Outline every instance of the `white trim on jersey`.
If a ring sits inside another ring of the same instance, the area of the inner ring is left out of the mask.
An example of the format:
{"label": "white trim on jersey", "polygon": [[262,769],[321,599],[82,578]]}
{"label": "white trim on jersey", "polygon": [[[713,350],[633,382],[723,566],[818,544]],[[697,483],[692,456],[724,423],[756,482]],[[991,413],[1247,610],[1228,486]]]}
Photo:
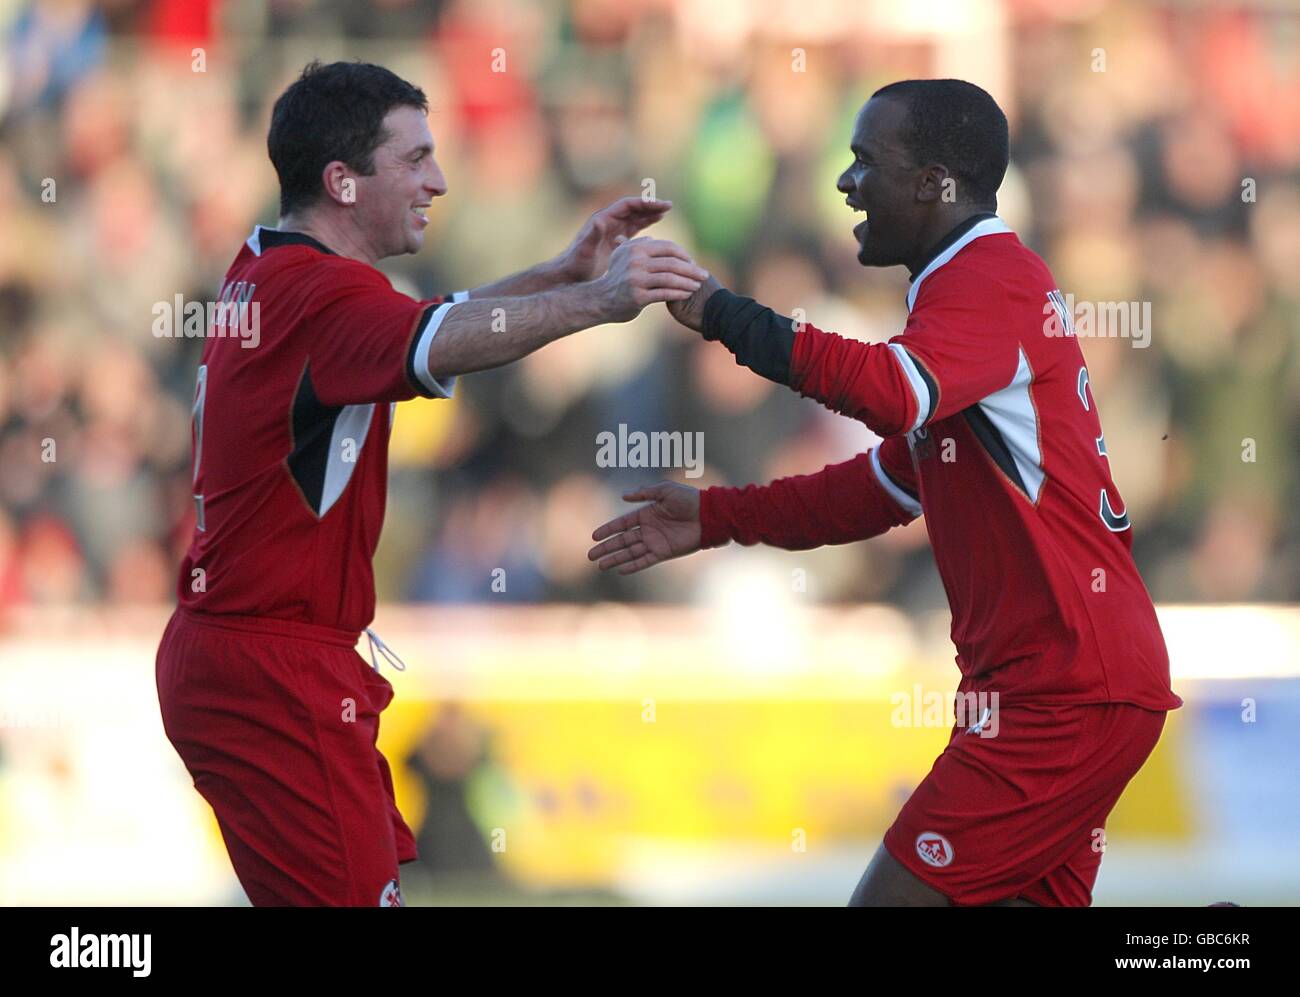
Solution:
{"label": "white trim on jersey", "polygon": [[1018,351],[1018,366],[1012,380],[1008,386],[985,397],[978,404],[1001,435],[1011,454],[1031,501],[1036,503],[1045,477],[1042,462],[1038,418],[1029,392],[1034,378],[1022,346]]}
{"label": "white trim on jersey", "polygon": [[978,238],[988,235],[1009,233],[1013,231],[1002,219],[995,217],[980,221],[931,261],[912,283],[907,295],[907,310],[911,312],[923,281],[936,270],[947,263],[968,244]]}
{"label": "white trim on jersey", "polygon": [[889,496],[913,518],[920,517],[923,513],[922,506],[911,496],[897,486],[885,471],[880,463],[877,447],[870,450],[871,467],[879,483]]}
{"label": "white trim on jersey", "polygon": [[913,432],[921,426],[931,411],[932,399],[925,380],[917,368],[913,359],[900,343],[888,343],[890,350],[899,364],[912,389],[917,402],[918,410],[913,423],[905,432]]}
{"label": "white trim on jersey", "polygon": [[262,252],[260,237],[263,226],[259,224],[255,226],[252,233],[246,242],[249,248],[253,251],[255,255],[260,256]]}
{"label": "white trim on jersey", "polygon": [[469,300],[470,296],[470,291],[466,290],[461,290],[453,293],[451,297],[451,303],[460,303]]}
{"label": "white trim on jersey", "polygon": [[444,303],[434,309],[419,334],[420,338],[414,350],[413,364],[415,373],[423,385],[438,397],[451,398],[457,381],[455,376],[439,380],[432,377],[428,370],[428,356],[434,336],[450,310],[454,307],[454,303]]}
{"label": "white trim on jersey", "polygon": [[[323,517],[343,493],[360,459],[361,453],[373,415],[374,403],[344,406],[336,420],[332,432],[320,502],[319,516]],[[354,447],[348,455],[351,459],[345,460],[344,442],[350,439]]]}

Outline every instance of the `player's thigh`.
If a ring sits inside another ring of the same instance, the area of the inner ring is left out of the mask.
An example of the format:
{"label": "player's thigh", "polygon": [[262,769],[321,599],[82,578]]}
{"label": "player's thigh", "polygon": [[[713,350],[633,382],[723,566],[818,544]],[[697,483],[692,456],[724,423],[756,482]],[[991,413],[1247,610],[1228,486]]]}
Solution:
{"label": "player's thigh", "polygon": [[378,763],[375,742],[380,708],[359,658],[349,649],[297,640],[247,636],[213,627],[197,627],[169,647],[160,685],[168,734],[194,780],[195,787],[214,809],[237,876],[255,904],[328,905],[377,905],[396,893],[398,853],[390,788]]}
{"label": "player's thigh", "polygon": [[[901,906],[951,906],[950,899],[918,878],[894,858],[882,843],[851,896],[848,907]],[[1039,905],[1021,896],[986,905],[991,906],[1018,906],[1035,907]]]}
{"label": "player's thigh", "polygon": [[1116,703],[1103,706],[1103,725],[1098,737],[1098,749],[1088,761],[1089,780],[1070,797],[1069,811],[1080,816],[1072,836],[1074,846],[1069,856],[1040,880],[1025,889],[1022,894],[1045,906],[1090,906],[1104,850],[1106,821],[1131,780],[1146,762],[1158,741],[1165,724],[1166,714],[1128,704]]}
{"label": "player's thigh", "polygon": [[886,833],[883,844],[900,865],[958,906],[990,905],[1025,896],[1025,889],[1064,861],[1072,851],[1074,823],[1084,814],[1077,809],[1073,780],[1086,777],[1088,752],[1097,735],[1097,715],[1087,708],[1002,707],[997,725],[980,733],[956,730],[948,745]]}
{"label": "player's thigh", "polygon": [[882,844],[877,850],[853,892],[848,905],[852,907],[897,906],[950,906],[949,899],[942,893],[922,881],[894,858]]}
{"label": "player's thigh", "polygon": [[[344,878],[335,886],[345,894],[341,904],[367,906],[399,904],[398,865],[401,858],[414,856],[413,842],[398,842],[398,830],[410,835],[396,811],[389,770],[377,748],[379,715],[392,698],[392,687],[351,649],[329,648],[295,660],[299,671],[297,686],[305,708],[309,711],[315,739],[319,794],[310,800],[311,807],[328,807],[328,819],[322,823],[319,845],[321,856],[342,861]],[[333,844],[324,836],[327,831],[335,840]]]}
{"label": "player's thigh", "polygon": [[268,778],[265,771],[218,774],[211,765],[195,776],[195,786],[213,808],[235,873],[254,906],[362,906],[393,905],[386,899],[399,885],[399,859],[391,819],[380,794],[358,800],[332,793],[329,784],[306,777],[291,789],[279,775]]}

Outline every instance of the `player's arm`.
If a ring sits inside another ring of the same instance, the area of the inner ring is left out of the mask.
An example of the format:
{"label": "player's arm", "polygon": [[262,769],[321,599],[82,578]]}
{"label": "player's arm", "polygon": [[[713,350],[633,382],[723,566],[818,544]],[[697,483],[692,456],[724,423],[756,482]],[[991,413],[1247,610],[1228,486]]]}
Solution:
{"label": "player's arm", "polygon": [[605,273],[614,250],[622,240],[630,240],[646,227],[662,219],[672,206],[670,201],[637,197],[624,197],[594,213],[584,224],[566,250],[556,257],[523,271],[463,293],[471,300],[532,295],[566,285],[591,281]]}
{"label": "player's arm", "polygon": [[904,439],[894,438],[846,462],[830,465],[815,473],[778,479],[764,486],[751,485],[740,488],[714,487],[703,491],[701,506],[702,547],[717,547],[733,541],[746,546],[760,543],[789,550],[802,550],[869,539],[917,518],[922,512],[909,450]]}
{"label": "player's arm", "polygon": [[592,535],[598,542],[587,554],[603,571],[617,567],[622,574],[630,574],[669,559],[734,541],[744,545],[764,544],[793,551],[869,539],[921,515],[910,451],[900,437],[843,463],[831,465],[814,474],[782,478],[765,485],[751,485],[741,488],[713,487],[702,491],[666,481],[624,495],[625,500],[652,502],[600,526]]}
{"label": "player's arm", "polygon": [[649,303],[687,298],[708,275],[691,261],[685,250],[671,242],[641,238],[620,244],[611,256],[607,271],[595,280],[524,296],[461,301],[416,301],[394,290],[380,272],[348,260],[330,260],[318,265],[319,272],[302,292],[310,303],[298,325],[308,357],[301,388],[320,403],[331,406],[405,400],[417,396],[450,398],[457,375],[510,363],[562,336],[596,324],[628,321]]}
{"label": "player's arm", "polygon": [[689,299],[669,307],[679,321],[728,347],[738,364],[862,422],[884,438],[907,433],[967,407],[1012,382],[1018,357],[1011,340],[1000,330],[991,328],[990,289],[979,295],[958,280],[939,281],[932,277],[902,333],[887,343],[867,344],[826,332],[806,323],[800,325],[749,298],[735,295],[711,279]]}
{"label": "player's arm", "polygon": [[431,305],[412,349],[413,373],[423,382],[439,382],[466,373],[492,368],[520,359],[552,341],[595,325],[630,321],[649,303],[680,300],[692,294],[708,276],[681,247],[669,241],[643,238],[620,243],[609,258],[608,267],[597,279],[524,296],[476,299],[454,304]]}

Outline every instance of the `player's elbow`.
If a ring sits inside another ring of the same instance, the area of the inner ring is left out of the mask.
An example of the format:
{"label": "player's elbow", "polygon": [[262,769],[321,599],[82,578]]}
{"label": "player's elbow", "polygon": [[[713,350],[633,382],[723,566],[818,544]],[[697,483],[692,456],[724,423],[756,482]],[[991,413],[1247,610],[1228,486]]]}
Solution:
{"label": "player's elbow", "polygon": [[426,394],[432,397],[450,398],[457,377],[468,372],[455,356],[454,351],[446,349],[435,341],[431,343],[418,344],[412,352],[411,363],[408,369],[412,380],[419,382]]}
{"label": "player's elbow", "polygon": [[916,409],[903,401],[895,403],[875,404],[861,404],[851,414],[883,439],[899,436],[904,436],[916,428]]}

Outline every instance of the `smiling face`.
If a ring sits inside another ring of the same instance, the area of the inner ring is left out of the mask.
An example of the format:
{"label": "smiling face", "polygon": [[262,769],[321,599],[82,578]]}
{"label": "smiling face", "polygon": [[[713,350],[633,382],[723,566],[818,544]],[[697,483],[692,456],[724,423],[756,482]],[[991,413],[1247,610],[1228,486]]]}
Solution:
{"label": "smiling face", "polygon": [[878,96],[868,101],[858,113],[850,145],[854,160],[837,180],[837,189],[845,194],[849,206],[868,215],[853,230],[859,244],[858,260],[862,265],[882,267],[904,264],[916,257],[918,245],[926,226],[931,180],[930,171],[913,163],[900,137],[908,112],[902,101]]}
{"label": "smiling face", "polygon": [[426,211],[433,198],[447,194],[446,180],[434,157],[434,145],[425,113],[416,107],[400,106],[387,113],[383,122],[386,138],[373,153],[373,174],[355,176],[354,221],[375,259],[420,251],[428,222]]}

